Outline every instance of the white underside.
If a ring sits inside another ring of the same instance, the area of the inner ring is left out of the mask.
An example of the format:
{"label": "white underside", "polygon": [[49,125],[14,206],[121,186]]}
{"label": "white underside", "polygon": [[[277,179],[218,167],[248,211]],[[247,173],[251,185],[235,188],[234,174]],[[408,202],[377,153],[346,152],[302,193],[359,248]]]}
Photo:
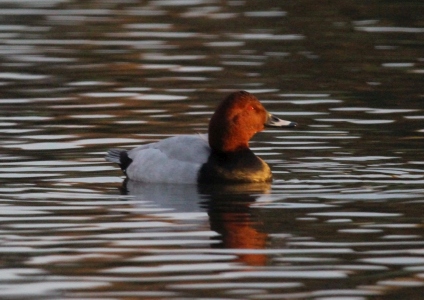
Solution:
{"label": "white underside", "polygon": [[133,160],[126,171],[127,176],[132,180],[155,183],[197,183],[198,173],[202,165],[208,160],[211,150],[208,144],[206,135],[182,135],[165,139],[158,142],[144,145],[128,151],[128,156]]}

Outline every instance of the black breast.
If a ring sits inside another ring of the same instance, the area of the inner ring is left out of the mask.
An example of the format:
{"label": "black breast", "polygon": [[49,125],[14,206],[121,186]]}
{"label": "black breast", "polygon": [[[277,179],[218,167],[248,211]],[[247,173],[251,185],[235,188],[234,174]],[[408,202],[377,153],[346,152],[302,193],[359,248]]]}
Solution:
{"label": "black breast", "polygon": [[228,153],[220,153],[212,152],[207,162],[200,168],[198,183],[237,183],[260,182],[267,182],[273,178],[268,165],[258,157],[249,149],[244,149],[244,150]]}

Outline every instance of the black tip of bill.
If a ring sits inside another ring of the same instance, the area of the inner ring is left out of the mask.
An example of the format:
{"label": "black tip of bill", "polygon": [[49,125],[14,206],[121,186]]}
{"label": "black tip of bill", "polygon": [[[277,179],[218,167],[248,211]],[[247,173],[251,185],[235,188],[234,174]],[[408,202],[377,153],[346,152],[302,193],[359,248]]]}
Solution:
{"label": "black tip of bill", "polygon": [[295,122],[294,122],[283,120],[271,114],[268,114],[268,116],[267,120],[265,124],[266,126],[277,127],[291,127],[289,128],[296,127],[298,124]]}

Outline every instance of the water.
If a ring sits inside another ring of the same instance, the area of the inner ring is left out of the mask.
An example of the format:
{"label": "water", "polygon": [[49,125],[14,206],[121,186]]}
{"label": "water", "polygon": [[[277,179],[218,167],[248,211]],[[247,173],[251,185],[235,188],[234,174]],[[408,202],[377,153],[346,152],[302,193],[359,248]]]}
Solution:
{"label": "water", "polygon": [[[420,1],[360,2],[341,1],[331,4],[308,2],[183,0],[179,1],[50,1],[0,1],[0,134],[1,138],[0,169],[0,294],[2,299],[308,299],[320,300],[421,299],[424,291],[424,252],[423,219],[424,190],[423,121],[424,70],[422,5]],[[241,89],[254,93],[272,113],[301,124],[296,130],[266,130],[251,141],[251,148],[271,165],[275,181],[271,184],[224,187],[124,183],[120,170],[102,159],[108,147],[130,147],[178,134],[206,133],[208,120],[218,102],[229,92]]]}

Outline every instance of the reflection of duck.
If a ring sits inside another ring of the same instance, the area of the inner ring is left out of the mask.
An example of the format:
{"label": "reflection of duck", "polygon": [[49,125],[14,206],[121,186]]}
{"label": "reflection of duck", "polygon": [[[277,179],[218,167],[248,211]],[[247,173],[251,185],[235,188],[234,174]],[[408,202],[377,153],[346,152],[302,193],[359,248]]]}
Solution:
{"label": "reflection of duck", "polygon": [[[128,194],[135,196],[138,200],[152,202],[157,207],[164,209],[171,209],[175,212],[183,213],[204,212],[208,213],[211,230],[221,234],[213,239],[220,239],[220,243],[215,246],[229,249],[265,249],[267,238],[267,234],[260,231],[256,228],[257,222],[253,221],[251,215],[250,206],[256,199],[255,194],[264,193],[269,190],[270,185],[266,183],[227,185],[192,185],[170,184],[149,184],[128,180],[125,181],[123,190]],[[262,265],[266,263],[266,255],[260,254],[246,253],[239,254],[239,260],[250,265]]]}
{"label": "reflection of duck", "polygon": [[[257,200],[255,194],[267,192],[270,188],[270,184],[264,183],[253,183],[251,184],[233,185],[219,186],[219,187],[207,185],[199,186],[200,192],[209,196],[207,204],[211,229],[221,234],[221,243],[216,246],[228,249],[265,249],[268,235],[258,229],[258,221],[253,220],[250,205]],[[249,251],[243,254],[239,254],[239,260],[249,265],[265,265],[267,259],[266,255],[262,254],[249,253]]]}
{"label": "reflection of duck", "polygon": [[121,189],[123,193],[133,196],[143,204],[147,202],[154,207],[167,210],[171,210],[175,212],[206,212],[206,209],[199,205],[203,201],[200,195],[198,194],[196,185],[182,184],[164,184],[144,183],[131,180],[125,180]]}
{"label": "reflection of duck", "polygon": [[138,181],[164,183],[217,183],[240,182],[266,182],[271,180],[272,176],[269,166],[249,149],[248,143],[255,133],[263,130],[264,126],[287,127],[295,127],[296,123],[282,120],[268,113],[256,97],[247,92],[241,91],[231,94],[218,106],[209,123],[209,133],[207,138],[200,135],[185,135],[168,138],[156,143],[144,145],[129,151],[114,149],[109,150],[106,159],[112,162],[118,163],[129,179]]}

